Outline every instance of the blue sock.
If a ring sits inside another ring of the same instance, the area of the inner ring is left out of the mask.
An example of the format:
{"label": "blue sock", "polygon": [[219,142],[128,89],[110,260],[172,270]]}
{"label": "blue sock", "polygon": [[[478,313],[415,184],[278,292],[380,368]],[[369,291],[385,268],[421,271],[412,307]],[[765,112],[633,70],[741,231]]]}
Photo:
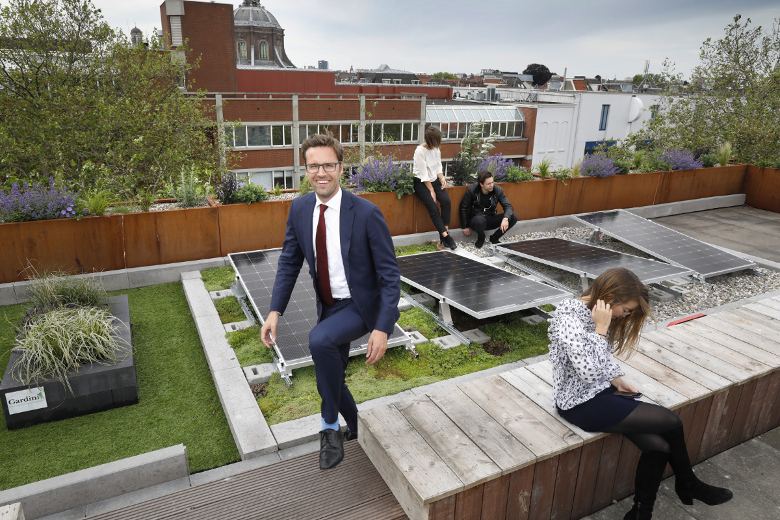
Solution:
{"label": "blue sock", "polygon": [[329,429],[333,429],[331,430],[338,431],[339,429],[339,424],[338,417],[336,422],[330,424],[326,422],[324,418],[322,417],[321,416],[322,426],[322,430]]}

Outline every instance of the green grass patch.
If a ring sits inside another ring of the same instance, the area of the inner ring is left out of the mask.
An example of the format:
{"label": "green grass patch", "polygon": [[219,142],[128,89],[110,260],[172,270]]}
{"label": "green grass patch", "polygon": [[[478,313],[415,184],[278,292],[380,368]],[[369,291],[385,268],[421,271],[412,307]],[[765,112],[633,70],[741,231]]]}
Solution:
{"label": "green grass patch", "polygon": [[219,314],[220,319],[223,324],[237,322],[246,320],[246,317],[238,300],[235,296],[229,296],[214,302],[215,307]]}
{"label": "green grass patch", "polygon": [[228,342],[232,347],[241,366],[243,367],[272,362],[274,351],[266,347],[261,341],[260,330],[258,326],[253,326],[248,328],[229,333],[227,335]]}
{"label": "green grass patch", "polygon": [[[347,383],[357,403],[384,396],[396,394],[406,390],[515,361],[547,352],[547,323],[532,326],[522,321],[520,312],[484,321],[479,326],[494,338],[484,347],[473,343],[443,350],[432,343],[417,345],[418,358],[404,348],[393,348],[388,350],[382,359],[372,366],[365,366],[365,356],[357,356],[350,359],[347,369]],[[317,392],[314,366],[294,370],[293,386],[288,389],[277,374],[261,389],[258,402],[269,425],[319,413],[321,400]],[[411,323],[430,325],[424,317],[431,317],[416,308],[402,314],[402,320]],[[436,330],[429,337],[434,337],[444,331],[434,326]]]}
{"label": "green grass patch", "polygon": [[414,330],[418,331],[428,339],[432,339],[449,334],[437,325],[433,317],[421,309],[414,307],[409,310],[401,313],[400,317],[397,323],[402,328],[407,331]]}
{"label": "green grass patch", "polygon": [[437,249],[436,243],[432,242],[428,242],[419,245],[401,246],[394,247],[396,256],[402,256],[421,253],[436,251]]}
{"label": "green grass patch", "polygon": [[538,307],[545,312],[553,312],[555,309],[556,308],[552,305],[550,304],[546,304]]}
{"label": "green grass patch", "polygon": [[[138,404],[80,417],[10,431],[6,429],[4,418],[0,426],[0,490],[14,487],[182,443],[187,447],[190,471],[194,473],[238,461],[239,456],[223,411],[180,282],[117,292],[128,294],[129,299],[140,400]],[[24,315],[26,304],[0,308],[0,366],[4,369],[14,342],[14,324]]]}
{"label": "green grass patch", "polygon": [[208,292],[229,289],[235,281],[235,270],[230,266],[223,267],[213,268],[201,271],[201,277]]}

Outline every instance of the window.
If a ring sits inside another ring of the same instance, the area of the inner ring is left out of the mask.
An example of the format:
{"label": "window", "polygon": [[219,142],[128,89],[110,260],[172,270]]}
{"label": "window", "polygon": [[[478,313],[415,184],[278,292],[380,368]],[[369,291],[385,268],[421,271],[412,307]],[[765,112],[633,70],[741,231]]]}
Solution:
{"label": "window", "polygon": [[259,59],[264,60],[269,60],[268,48],[268,44],[265,40],[261,40],[259,44]]}
{"label": "window", "polygon": [[239,39],[241,40],[238,40],[238,55],[239,59],[244,60],[248,59],[247,58],[247,48],[246,43],[243,39]]}
{"label": "window", "polygon": [[394,142],[401,141],[401,124],[391,124],[385,123],[383,126],[383,135],[382,142],[388,142],[392,141]]}
{"label": "window", "polygon": [[596,148],[606,143],[607,147],[610,147],[616,144],[616,141],[590,141],[585,143],[585,147],[584,154],[587,155],[595,153]]}
{"label": "window", "polygon": [[658,112],[660,108],[660,105],[651,105],[650,109],[651,111],[651,119],[655,119]]}
{"label": "window", "polygon": [[601,118],[600,117],[599,130],[601,131],[606,130],[607,126],[608,117],[609,113],[610,105],[602,105]]}

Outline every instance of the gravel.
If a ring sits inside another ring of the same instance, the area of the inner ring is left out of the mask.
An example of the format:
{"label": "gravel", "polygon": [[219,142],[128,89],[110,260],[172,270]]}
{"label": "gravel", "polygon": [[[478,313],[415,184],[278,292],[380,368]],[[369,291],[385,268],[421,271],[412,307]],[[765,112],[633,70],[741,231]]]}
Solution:
{"label": "gravel", "polygon": [[[656,321],[661,322],[698,313],[704,310],[774,291],[780,290],[780,272],[759,267],[754,270],[708,278],[705,283],[692,282],[684,287],[691,292],[668,302],[651,301]],[[551,232],[538,232],[502,237],[501,242],[513,242],[537,238],[555,237],[559,238],[587,240],[592,236],[593,230],[589,228],[560,228]],[[579,294],[581,289],[579,276],[562,270],[515,256],[513,260],[527,266],[560,282]],[[646,258],[652,258],[650,255],[609,237],[602,235],[599,245],[609,249]],[[458,242],[458,246],[480,257],[491,257],[489,245],[477,250],[472,241]],[[504,265],[504,269],[517,274],[525,275],[513,266]]]}

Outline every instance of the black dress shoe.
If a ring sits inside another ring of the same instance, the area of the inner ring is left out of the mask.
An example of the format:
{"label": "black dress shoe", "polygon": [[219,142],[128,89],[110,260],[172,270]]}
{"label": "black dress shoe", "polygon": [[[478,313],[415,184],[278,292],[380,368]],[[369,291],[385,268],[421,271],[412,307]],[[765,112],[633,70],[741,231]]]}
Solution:
{"label": "black dress shoe", "polygon": [[319,462],[320,460],[320,469],[324,470],[336,467],[344,459],[343,440],[342,432],[339,430],[325,429],[320,432],[321,436],[321,444]]}
{"label": "black dress shoe", "polygon": [[358,433],[354,432],[351,431],[347,429],[343,434],[345,442],[346,441],[356,440],[358,437]]}

